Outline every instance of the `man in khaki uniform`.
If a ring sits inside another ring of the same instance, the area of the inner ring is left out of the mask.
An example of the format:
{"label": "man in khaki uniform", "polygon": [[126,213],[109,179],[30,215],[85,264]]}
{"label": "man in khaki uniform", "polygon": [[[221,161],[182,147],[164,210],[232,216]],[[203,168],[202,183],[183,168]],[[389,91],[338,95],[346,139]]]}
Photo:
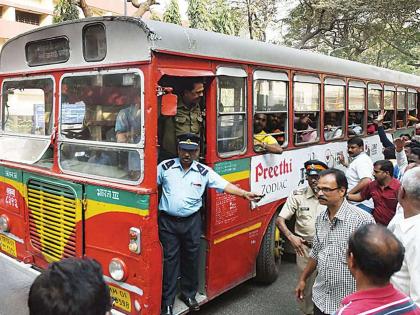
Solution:
{"label": "man in khaki uniform", "polygon": [[[308,186],[294,191],[288,197],[276,221],[277,226],[289,241],[296,251],[296,258],[299,274],[301,274],[307,263],[310,250],[312,246],[312,241],[315,234],[315,221],[317,216],[321,211],[325,210],[325,206],[320,205],[316,195],[316,188],[319,177],[319,172],[328,168],[326,164],[317,160],[310,160],[304,163],[304,167],[306,171],[306,178],[308,182]],[[313,314],[312,287],[317,273],[314,273],[307,281],[304,297],[303,301],[298,303],[303,314]],[[294,229],[295,233],[292,233],[287,227],[285,221],[291,219],[295,214],[296,221]]]}
{"label": "man in khaki uniform", "polygon": [[200,102],[203,96],[204,90],[204,86],[202,78],[185,78],[178,82],[178,96],[177,113],[175,117],[163,117],[160,123],[161,143],[160,160],[178,157],[177,148],[177,137],[182,134],[190,133],[198,135],[200,138],[204,122],[204,114],[200,107]]}

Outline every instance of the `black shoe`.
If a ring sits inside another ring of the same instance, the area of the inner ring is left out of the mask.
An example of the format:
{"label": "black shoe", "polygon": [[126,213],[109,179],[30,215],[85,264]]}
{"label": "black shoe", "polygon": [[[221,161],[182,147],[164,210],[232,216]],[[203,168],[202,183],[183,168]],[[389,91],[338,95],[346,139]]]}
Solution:
{"label": "black shoe", "polygon": [[163,306],[161,309],[161,315],[173,315],[173,306],[171,305],[166,305],[168,306]]}
{"label": "black shoe", "polygon": [[185,296],[181,294],[180,296],[180,300],[186,304],[192,312],[193,311],[197,311],[201,308],[200,307],[195,297],[185,297]]}

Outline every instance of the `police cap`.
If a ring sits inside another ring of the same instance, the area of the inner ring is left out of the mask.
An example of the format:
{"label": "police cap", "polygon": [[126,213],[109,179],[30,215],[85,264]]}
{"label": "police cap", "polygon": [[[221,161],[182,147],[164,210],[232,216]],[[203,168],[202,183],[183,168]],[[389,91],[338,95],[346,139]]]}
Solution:
{"label": "police cap", "polygon": [[189,133],[184,133],[186,134],[182,134],[177,137],[178,143],[179,148],[185,150],[191,150],[189,151],[195,150],[199,147],[200,139],[200,138],[197,134]]}
{"label": "police cap", "polygon": [[328,169],[328,166],[324,163],[318,160],[310,160],[306,162],[305,161],[304,166],[306,174],[307,175],[311,176],[312,175],[317,175],[322,171]]}

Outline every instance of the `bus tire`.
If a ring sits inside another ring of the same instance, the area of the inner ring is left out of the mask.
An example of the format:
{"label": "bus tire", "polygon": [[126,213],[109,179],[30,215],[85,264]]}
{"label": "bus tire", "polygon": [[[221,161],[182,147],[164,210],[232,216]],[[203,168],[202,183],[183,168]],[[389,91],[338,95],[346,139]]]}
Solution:
{"label": "bus tire", "polygon": [[281,263],[281,242],[280,238],[279,231],[275,224],[277,216],[277,212],[271,220],[262,241],[259,252],[256,262],[256,281],[265,284],[271,284],[277,279],[279,271],[279,267]]}

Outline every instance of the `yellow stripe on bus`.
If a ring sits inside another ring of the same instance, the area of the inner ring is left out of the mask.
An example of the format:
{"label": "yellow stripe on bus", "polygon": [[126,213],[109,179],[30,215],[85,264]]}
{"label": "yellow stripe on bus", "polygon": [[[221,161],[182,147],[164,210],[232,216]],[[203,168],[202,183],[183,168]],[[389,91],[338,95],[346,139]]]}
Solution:
{"label": "yellow stripe on bus", "polygon": [[231,182],[235,182],[240,180],[247,179],[250,177],[250,171],[248,170],[244,170],[244,171],[232,173],[226,174],[222,176],[225,179]]}
{"label": "yellow stripe on bus", "polygon": [[237,236],[257,229],[261,227],[262,225],[262,223],[260,222],[253,225],[242,229],[230,234],[224,236],[215,240],[214,239],[214,244],[217,244]]}
{"label": "yellow stripe on bus", "polygon": [[4,183],[14,187],[21,195],[23,198],[24,196],[25,188],[24,184],[6,177],[0,176],[0,181]]}
{"label": "yellow stripe on bus", "polygon": [[142,216],[146,216],[150,214],[148,209],[142,209],[115,204],[107,203],[97,201],[89,199],[87,201],[87,210],[85,214],[85,218],[88,219],[95,216],[105,213],[113,212],[128,213],[134,214]]}

